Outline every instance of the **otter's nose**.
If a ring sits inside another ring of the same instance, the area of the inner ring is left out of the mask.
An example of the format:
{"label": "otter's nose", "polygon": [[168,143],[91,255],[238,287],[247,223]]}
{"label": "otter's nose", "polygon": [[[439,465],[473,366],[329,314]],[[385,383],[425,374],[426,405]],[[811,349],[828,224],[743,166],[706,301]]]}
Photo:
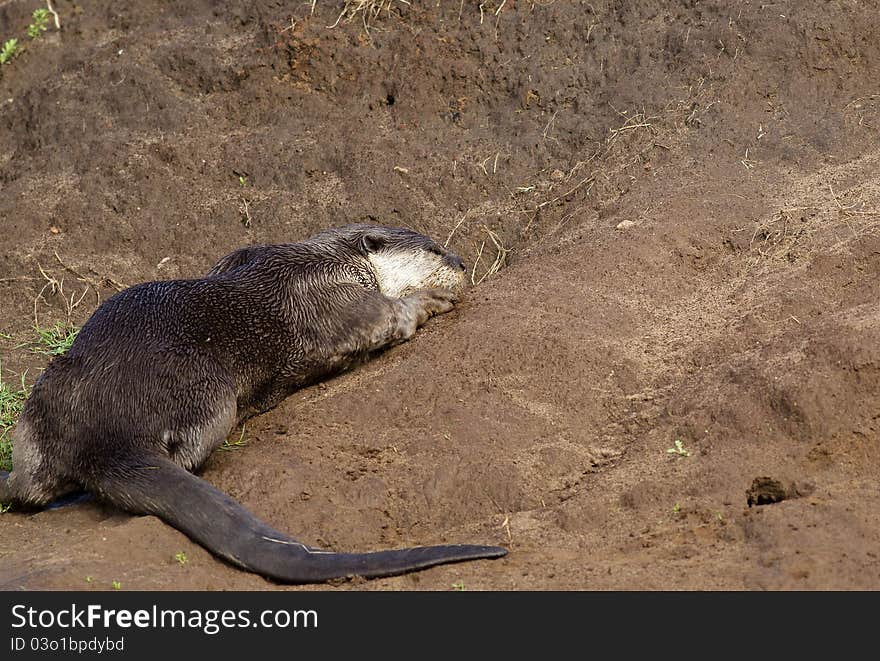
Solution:
{"label": "otter's nose", "polygon": [[463,260],[458,256],[450,253],[445,256],[445,260],[453,267],[458,269],[462,271],[466,270],[465,264]]}

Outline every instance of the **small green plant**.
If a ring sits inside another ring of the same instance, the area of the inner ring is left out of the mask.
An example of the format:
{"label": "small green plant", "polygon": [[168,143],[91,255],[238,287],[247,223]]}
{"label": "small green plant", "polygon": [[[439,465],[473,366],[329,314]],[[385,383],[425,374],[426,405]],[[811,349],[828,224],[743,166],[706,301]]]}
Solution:
{"label": "small green plant", "polygon": [[50,14],[48,10],[44,8],[35,9],[32,15],[33,21],[27,28],[27,34],[32,39],[38,38],[41,34],[47,30]]}
{"label": "small green plant", "polygon": [[238,177],[238,179],[240,186],[244,187],[246,185],[247,181],[246,177],[242,175]]}
{"label": "small green plant", "polygon": [[0,470],[10,471],[12,467],[12,442],[11,435],[12,429],[22,409],[28,394],[28,389],[25,384],[25,373],[21,375],[20,385],[10,385],[2,380],[2,370],[0,370]]}
{"label": "small green plant", "polygon": [[226,451],[230,451],[239,449],[247,445],[249,443],[245,438],[245,425],[242,425],[241,433],[237,440],[232,440],[226,439],[219,449]]}
{"label": "small green plant", "polygon": [[677,501],[673,506],[672,510],[674,514],[677,514],[681,512],[681,506]]}
{"label": "small green plant", "polygon": [[0,514],[3,514],[11,510],[11,504],[8,504],[0,503]]}
{"label": "small green plant", "polygon": [[121,582],[117,580],[113,580],[111,584],[113,589],[116,590],[120,590],[122,586]]}
{"label": "small green plant", "polygon": [[33,350],[34,352],[52,356],[62,355],[67,352],[78,334],[79,329],[68,323],[56,323],[54,326],[45,328],[34,327],[38,337],[37,345]]}
{"label": "small green plant", "polygon": [[180,565],[185,565],[188,560],[187,556],[186,556],[185,552],[181,551],[179,551],[174,556],[177,561]]}
{"label": "small green plant", "polygon": [[13,38],[5,41],[0,48],[0,65],[6,64],[12,60],[17,54],[19,49],[18,44],[18,40]]}
{"label": "small green plant", "polygon": [[691,453],[685,449],[683,444],[681,440],[675,440],[673,448],[669,448],[665,451],[669,454],[674,454],[678,456],[690,456]]}
{"label": "small green plant", "polygon": [[457,582],[452,584],[451,587],[456,591],[464,591],[466,590],[465,585],[463,580],[461,580]]}
{"label": "small green plant", "polygon": [[93,577],[91,576],[86,576],[85,578],[85,582],[90,583],[93,581]]}

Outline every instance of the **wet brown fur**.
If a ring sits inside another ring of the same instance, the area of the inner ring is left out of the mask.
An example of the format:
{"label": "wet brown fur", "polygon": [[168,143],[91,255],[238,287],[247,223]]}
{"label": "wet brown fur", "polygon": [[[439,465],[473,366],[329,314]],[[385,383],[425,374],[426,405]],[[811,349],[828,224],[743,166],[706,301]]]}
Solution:
{"label": "wet brown fur", "polygon": [[[257,520],[233,500],[190,472],[198,469],[238,423],[252,415],[270,409],[294,391],[343,370],[412,335],[430,316],[451,310],[463,277],[464,263],[429,238],[408,230],[361,225],[329,230],[300,243],[247,247],[223,257],[204,278],[138,284],[106,300],[84,325],[68,353],[53,360],[35,384],[14,433],[13,471],[5,482],[0,479],[0,499],[39,507],[72,490],[84,489],[130,512],[158,515],[218,555],[239,566],[282,581],[305,582],[350,575],[383,576],[447,562],[504,555],[505,549],[466,545],[416,548],[361,554],[328,553],[309,548]],[[430,266],[414,274],[412,283],[401,297],[387,297],[370,259],[380,255],[385,266],[398,255],[410,258],[415,251],[424,251],[417,262]]]}

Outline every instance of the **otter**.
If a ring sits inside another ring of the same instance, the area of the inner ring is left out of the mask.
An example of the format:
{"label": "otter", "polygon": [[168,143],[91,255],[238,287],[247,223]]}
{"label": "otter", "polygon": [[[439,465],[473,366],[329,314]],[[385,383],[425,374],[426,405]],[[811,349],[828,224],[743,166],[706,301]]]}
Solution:
{"label": "otter", "polygon": [[82,490],[131,513],[156,515],[228,563],[283,583],[307,583],[354,576],[385,577],[452,562],[503,557],[508,551],[501,547],[477,545],[426,546],[364,553],[341,553],[312,548],[263,523],[226,494],[194,474],[235,427],[249,417],[268,410],[299,389],[339,373],[412,336],[431,316],[452,310],[464,281],[464,261],[426,236],[410,230],[372,225],[354,225],[328,230],[297,243],[243,247],[222,258],[204,277],[143,283],[121,291],[102,303],[86,322],[67,353],[54,359],[38,378],[24,406],[13,435],[13,471],[0,481],[0,501],[42,508],[61,496]]}

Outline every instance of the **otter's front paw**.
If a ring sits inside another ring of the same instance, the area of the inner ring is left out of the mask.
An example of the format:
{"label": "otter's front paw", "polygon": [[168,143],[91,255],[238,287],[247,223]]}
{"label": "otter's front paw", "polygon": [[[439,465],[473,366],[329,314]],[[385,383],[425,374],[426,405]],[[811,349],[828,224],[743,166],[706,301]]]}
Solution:
{"label": "otter's front paw", "polygon": [[458,299],[458,295],[454,292],[446,289],[433,288],[418,291],[411,295],[417,305],[418,313],[418,325],[422,325],[432,316],[448,312],[452,310]]}
{"label": "otter's front paw", "polygon": [[402,339],[410,339],[418,327],[422,325],[432,316],[448,312],[452,310],[458,298],[457,293],[444,289],[423,289],[405,297],[400,301],[406,310],[401,319],[401,331]]}

